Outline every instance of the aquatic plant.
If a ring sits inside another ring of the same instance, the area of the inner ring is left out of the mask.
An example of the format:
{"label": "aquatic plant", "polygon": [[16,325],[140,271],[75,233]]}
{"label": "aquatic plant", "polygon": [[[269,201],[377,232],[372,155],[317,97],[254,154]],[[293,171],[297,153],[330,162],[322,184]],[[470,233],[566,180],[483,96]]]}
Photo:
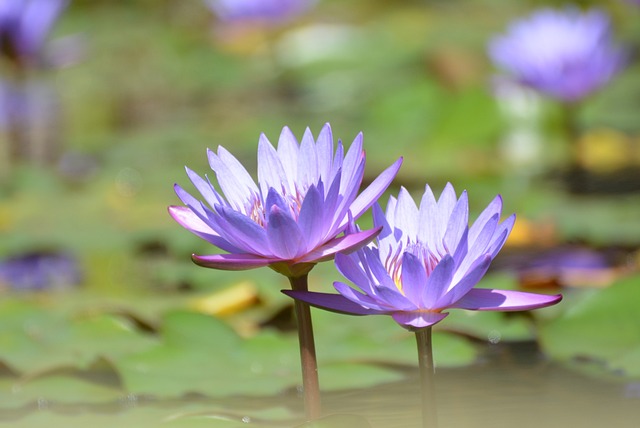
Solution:
{"label": "aquatic plant", "polygon": [[[545,295],[508,290],[475,288],[504,244],[515,222],[515,214],[500,222],[503,201],[499,195],[488,205],[471,227],[468,226],[469,209],[467,193],[463,192],[458,199],[452,185],[448,184],[437,201],[428,184],[418,208],[407,190],[402,188],[397,198],[390,196],[385,215],[379,205],[375,203],[373,210],[374,227],[382,229],[377,241],[350,254],[338,254],[334,262],[342,275],[355,284],[357,290],[342,282],[335,282],[334,286],[339,294],[322,293],[297,290],[284,290],[285,294],[319,308],[351,315],[389,315],[401,326],[416,334],[425,398],[425,426],[435,426],[435,408],[432,397],[433,381],[433,366],[431,344],[431,327],[446,317],[449,309],[461,309],[487,311],[519,311],[539,308],[555,304],[561,300],[561,295]],[[358,233],[356,224],[351,222],[348,233]]]}
{"label": "aquatic plant", "polygon": [[[304,291],[308,289],[307,274],[319,262],[332,259],[337,252],[350,252],[365,245],[373,239],[380,229],[344,234],[350,218],[358,218],[378,199],[394,178],[401,164],[400,158],[378,176],[367,188],[358,195],[364,177],[365,154],[362,148],[363,137],[360,132],[345,155],[341,140],[334,149],[331,127],[326,123],[316,141],[308,128],[299,142],[288,127],[283,128],[276,149],[263,133],[258,142],[258,185],[236,158],[222,146],[216,152],[208,151],[209,164],[215,173],[220,192],[208,178],[203,178],[188,168],[186,173],[207,204],[201,202],[176,184],[175,191],[185,206],[171,206],[168,211],[179,224],[227,253],[207,255],[192,255],[193,261],[203,267],[227,270],[243,270],[267,266],[287,277],[294,290]],[[299,326],[304,384],[308,416],[312,418],[319,414],[319,397],[314,345],[309,307],[303,302],[296,302],[296,310]]]}
{"label": "aquatic plant", "polygon": [[214,12],[221,21],[226,22],[249,21],[257,21],[265,23],[277,24],[288,21],[307,12],[311,7],[315,5],[316,0],[205,0],[205,4]]}
{"label": "aquatic plant", "polygon": [[583,12],[578,9],[569,7],[562,10],[541,9],[524,18],[517,20],[510,25],[505,34],[495,37],[490,41],[488,49],[489,55],[495,65],[505,73],[507,78],[534,89],[545,95],[567,102],[577,101],[591,94],[608,83],[624,67],[626,55],[624,49],[614,41],[609,17],[602,11],[594,9]]}

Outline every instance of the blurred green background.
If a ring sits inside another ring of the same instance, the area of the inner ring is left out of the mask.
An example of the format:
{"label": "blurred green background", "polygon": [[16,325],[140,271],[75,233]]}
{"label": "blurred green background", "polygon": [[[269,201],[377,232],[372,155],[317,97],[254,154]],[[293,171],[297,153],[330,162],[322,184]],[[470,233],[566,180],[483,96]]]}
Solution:
{"label": "blurred green background", "polygon": [[[564,293],[565,299],[559,306],[528,314],[453,314],[436,330],[436,364],[451,376],[484,364],[514,366],[514,359],[496,359],[495,355],[534,355],[525,362],[536,367],[542,363],[593,380],[637,399],[640,376],[640,276],[637,272],[640,240],[640,63],[632,61],[624,72],[580,107],[580,142],[567,142],[561,125],[562,113],[556,102],[529,96],[525,114],[529,133],[524,143],[514,136],[520,126],[510,103],[494,96],[492,81],[496,73],[486,54],[486,43],[512,20],[538,7],[565,4],[551,1],[462,0],[448,1],[321,0],[311,12],[286,25],[270,28],[225,26],[198,0],[74,0],[56,25],[51,41],[73,34],[81,39],[82,53],[68,67],[34,73],[33,80],[49,86],[56,105],[56,123],[43,132],[57,144],[50,161],[13,161],[5,168],[0,189],[0,256],[5,260],[25,254],[68,254],[78,265],[81,281],[56,281],[44,290],[23,290],[6,280],[0,292],[0,423],[40,426],[112,425],[114,420],[128,426],[237,426],[247,414],[260,426],[292,426],[300,420],[297,349],[288,299],[278,292],[287,282],[270,270],[228,273],[199,268],[191,263],[190,254],[213,252],[212,247],[172,222],[166,206],[179,203],[172,186],[177,182],[190,189],[184,165],[204,175],[208,170],[206,148],[226,147],[254,172],[258,136],[263,132],[274,144],[285,124],[299,137],[308,126],[316,136],[324,123],[330,122],[335,136],[348,144],[363,130],[367,160],[366,178],[370,179],[401,155],[405,162],[390,191],[406,186],[418,198],[426,182],[438,192],[450,180],[458,191],[466,188],[475,215],[498,193],[503,195],[505,212],[519,215],[512,237],[481,286]],[[329,409],[369,417],[371,426],[393,426],[385,417],[370,414],[375,405],[342,409],[337,391],[360,389],[374,396],[396,395],[376,387],[411,380],[415,361],[413,338],[388,319],[350,318],[314,311],[322,388],[328,393]],[[611,14],[616,37],[635,51],[640,45],[640,9],[623,1],[579,2],[600,6]],[[339,276],[330,262],[311,271],[311,287],[327,291]],[[580,147],[581,172],[569,170],[572,143]]]}

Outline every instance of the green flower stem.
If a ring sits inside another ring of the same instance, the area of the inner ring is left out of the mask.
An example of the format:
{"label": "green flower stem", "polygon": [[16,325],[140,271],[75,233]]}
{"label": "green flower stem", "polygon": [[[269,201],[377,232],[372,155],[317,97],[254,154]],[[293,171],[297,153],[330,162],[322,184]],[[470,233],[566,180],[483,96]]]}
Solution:
{"label": "green flower stem", "polygon": [[415,331],[418,354],[418,360],[421,384],[422,408],[422,412],[423,428],[437,428],[438,424],[437,417],[437,411],[435,391],[435,369],[433,361],[432,342],[432,327],[426,327]]}
{"label": "green flower stem", "polygon": [[[312,323],[309,304],[295,299],[294,302],[298,328],[303,384],[303,390],[306,416],[308,420],[319,419],[321,412],[321,404],[317,365]],[[308,291],[308,273],[298,277],[288,277],[293,290]]]}

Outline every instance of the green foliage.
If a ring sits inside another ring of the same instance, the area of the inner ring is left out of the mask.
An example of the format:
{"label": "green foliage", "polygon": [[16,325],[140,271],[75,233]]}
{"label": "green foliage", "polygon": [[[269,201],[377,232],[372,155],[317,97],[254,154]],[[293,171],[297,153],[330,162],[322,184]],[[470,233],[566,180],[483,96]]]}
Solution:
{"label": "green foliage", "polygon": [[609,288],[582,294],[573,298],[562,315],[542,325],[541,331],[541,341],[547,353],[553,357],[566,362],[585,360],[598,362],[605,370],[631,376],[636,378],[640,377],[640,324],[637,319],[640,308],[640,276],[635,275],[621,280]]}

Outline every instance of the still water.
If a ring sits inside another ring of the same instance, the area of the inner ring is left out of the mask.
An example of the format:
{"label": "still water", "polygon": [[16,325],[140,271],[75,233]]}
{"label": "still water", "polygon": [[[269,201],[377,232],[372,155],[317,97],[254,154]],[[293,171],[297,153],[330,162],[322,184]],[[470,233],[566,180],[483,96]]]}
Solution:
{"label": "still water", "polygon": [[[640,426],[640,383],[628,381],[605,381],[589,377],[546,360],[530,345],[504,348],[496,346],[484,361],[472,367],[438,370],[436,387],[440,428],[501,428],[580,427],[635,428]],[[294,390],[268,397],[236,397],[217,399],[196,395],[179,399],[155,399],[151,397],[124,396],[119,400],[101,401],[87,397],[86,402],[60,403],[53,397],[40,399],[19,408],[8,409],[0,404],[0,425],[25,428],[54,427],[187,427],[295,427],[302,422],[294,416],[301,413],[301,397]],[[324,414],[356,415],[370,424],[347,426],[354,428],[370,426],[376,428],[402,428],[421,427],[419,403],[420,394],[417,370],[403,366],[398,368],[406,373],[405,380],[363,389],[323,393]],[[280,415],[272,409],[285,409]],[[190,415],[202,416],[193,419]]]}

